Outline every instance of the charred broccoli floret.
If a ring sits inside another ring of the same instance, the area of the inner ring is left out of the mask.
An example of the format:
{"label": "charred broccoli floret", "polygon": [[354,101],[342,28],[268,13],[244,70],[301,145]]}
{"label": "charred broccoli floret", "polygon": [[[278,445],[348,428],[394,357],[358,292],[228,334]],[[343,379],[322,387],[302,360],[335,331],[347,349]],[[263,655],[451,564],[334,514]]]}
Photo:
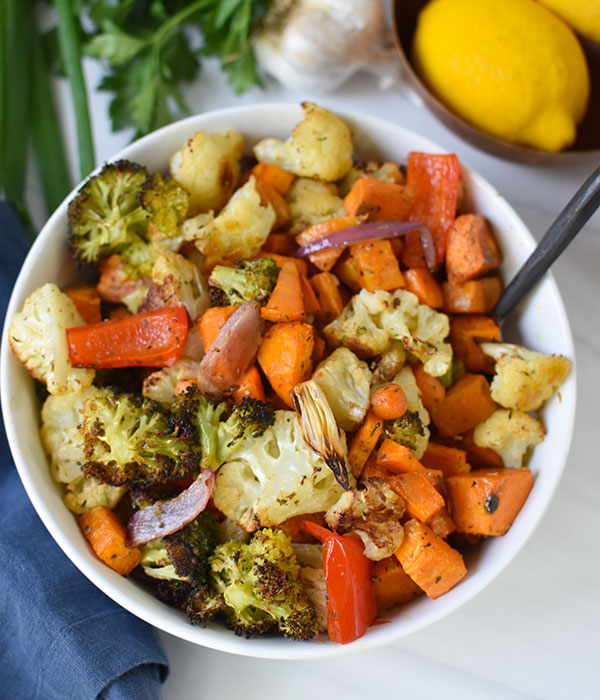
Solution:
{"label": "charred broccoli floret", "polygon": [[80,411],[83,419],[79,427],[85,441],[85,455],[87,460],[81,468],[87,475],[96,477],[99,481],[117,486],[125,484],[141,488],[192,475],[198,467],[198,458],[195,448],[195,433],[193,427],[176,420],[156,402],[135,394],[122,393],[112,388],[104,388],[99,394],[87,400]]}
{"label": "charred broccoli floret", "polygon": [[69,205],[68,214],[72,245],[79,258],[88,262],[95,262],[113,253],[119,253],[132,244],[145,242],[148,225],[148,214],[141,206],[138,200],[138,195],[148,175],[146,169],[139,165],[125,160],[122,160],[105,165],[101,172],[87,180]]}
{"label": "charred broccoli floret", "polygon": [[187,190],[174,179],[164,179],[160,173],[156,173],[147,177],[139,194],[139,201],[144,210],[149,214],[149,227],[148,231],[150,239],[172,239],[179,235],[181,226],[186,217],[188,212],[190,196]]}
{"label": "charred broccoli floret", "polygon": [[424,427],[417,411],[413,411],[407,410],[401,417],[391,421],[386,421],[384,425],[385,432],[388,438],[415,451],[417,444],[417,436],[424,436]]}
{"label": "charred broccoli floret", "polygon": [[210,569],[209,558],[219,543],[219,538],[217,524],[210,514],[202,512],[193,521],[177,532],[142,546],[142,554],[141,565],[148,576],[165,581],[172,581],[189,584],[188,594],[195,588],[207,586]]}
{"label": "charred broccoli floret", "polygon": [[256,532],[248,544],[230,541],[218,546],[210,560],[211,567],[209,592],[190,601],[191,616],[192,622],[204,622],[217,612],[223,615],[228,625],[239,635],[248,637],[277,630],[286,637],[302,640],[311,639],[318,631],[317,613],[303,589],[300,577],[300,567],[288,535],[280,530],[263,529]]}
{"label": "charred broccoli floret", "polygon": [[209,289],[213,305],[239,305],[252,300],[259,300],[262,304],[266,303],[275,286],[279,270],[280,269],[273,258],[259,258],[254,260],[238,260],[235,268],[219,265],[214,268],[209,278]]}
{"label": "charred broccoli floret", "polygon": [[274,423],[274,411],[272,407],[257,400],[245,397],[233,410],[226,420],[221,420],[224,413],[228,410],[226,402],[215,404],[211,402],[194,388],[190,388],[186,393],[176,399],[171,409],[182,425],[190,424],[195,427],[202,454],[202,465],[217,470],[235,450],[245,437],[259,437],[270,426]]}

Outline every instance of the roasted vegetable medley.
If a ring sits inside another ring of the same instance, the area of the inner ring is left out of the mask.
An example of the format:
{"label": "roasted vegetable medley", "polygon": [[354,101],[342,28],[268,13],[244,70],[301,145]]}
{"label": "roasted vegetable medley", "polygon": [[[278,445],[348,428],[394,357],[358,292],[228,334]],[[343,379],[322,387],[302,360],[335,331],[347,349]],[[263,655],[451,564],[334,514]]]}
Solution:
{"label": "roasted vegetable medley", "polygon": [[486,219],[465,209],[460,167],[456,156],[410,152],[406,163],[356,162],[350,129],[339,118],[314,104],[304,103],[304,117],[286,141],[267,139],[253,146],[253,158],[244,155],[243,137],[235,132],[195,133],[170,160],[170,174],[150,173],[141,165],[123,161],[108,164],[85,183],[68,207],[70,250],[97,282],[60,288],[50,281],[33,293],[12,320],[9,333],[12,350],[47,391],[41,412],[41,434],[53,474],[94,553],[112,569],[151,588],[162,601],[186,611],[193,625],[221,621],[242,636],[277,633],[305,641],[326,630],[332,641],[345,644],[363,635],[377,615],[423,594],[436,599],[461,581],[466,572],[463,553],[484,538],[505,535],[534,484],[526,460],[546,434],[537,412],[569,373],[570,360],[502,342],[491,313],[501,293],[501,249]]}

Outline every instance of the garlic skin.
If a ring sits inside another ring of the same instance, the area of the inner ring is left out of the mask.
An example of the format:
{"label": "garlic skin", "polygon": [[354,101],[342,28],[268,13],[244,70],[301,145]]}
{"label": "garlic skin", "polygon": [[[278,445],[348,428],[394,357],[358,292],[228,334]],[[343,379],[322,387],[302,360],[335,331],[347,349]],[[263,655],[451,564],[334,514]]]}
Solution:
{"label": "garlic skin", "polygon": [[300,0],[289,7],[281,25],[270,26],[267,17],[266,28],[255,36],[253,44],[259,66],[290,90],[320,93],[335,90],[358,69],[367,67],[378,72],[383,69],[383,77],[389,85],[394,82],[393,71],[399,77],[399,69],[394,65],[395,53],[386,36],[384,11],[380,0]]}

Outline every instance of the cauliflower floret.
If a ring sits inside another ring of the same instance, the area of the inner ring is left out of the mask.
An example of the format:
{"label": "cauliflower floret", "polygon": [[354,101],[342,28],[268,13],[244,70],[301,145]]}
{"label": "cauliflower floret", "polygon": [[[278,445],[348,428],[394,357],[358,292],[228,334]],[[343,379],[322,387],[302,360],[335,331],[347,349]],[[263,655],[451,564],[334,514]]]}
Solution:
{"label": "cauliflower floret", "polygon": [[174,154],[170,161],[170,171],[174,179],[190,192],[189,215],[193,215],[210,210],[220,210],[230,198],[238,183],[240,172],[240,161],[243,149],[243,137],[238,133],[230,129],[217,133],[209,134],[203,131],[196,132],[188,141],[185,146]]}
{"label": "cauliflower floret", "polygon": [[317,613],[318,625],[319,632],[323,632],[327,631],[327,617],[328,615],[326,583],[322,566],[318,568],[303,566],[300,570],[300,577],[304,591],[307,595],[315,608]]}
{"label": "cauliflower floret", "polygon": [[291,219],[289,230],[291,234],[299,234],[309,227],[329,219],[347,215],[342,200],[338,195],[337,187],[333,184],[305,178],[299,178],[292,185],[286,196],[287,201],[290,207]]}
{"label": "cauliflower floret", "polygon": [[358,359],[354,353],[348,349],[343,347],[337,349],[325,360],[319,364],[312,377],[313,381],[317,383],[325,395],[339,426],[344,430],[354,430],[362,421],[368,409],[370,401],[370,386],[372,374],[366,363]]}
{"label": "cauliflower floret", "polygon": [[303,102],[302,106],[304,114],[303,118],[295,127],[290,138],[285,142],[271,138],[260,141],[254,148],[254,154],[259,161],[280,167],[301,177],[310,177],[328,181],[335,181],[340,179],[351,169],[352,163],[353,144],[350,130],[342,120],[325,109],[309,102]]}
{"label": "cauliflower floret", "polygon": [[406,350],[423,362],[426,371],[433,376],[441,376],[448,371],[452,363],[452,349],[450,343],[444,342],[449,333],[449,321],[447,316],[419,303],[415,295],[405,290],[398,290],[391,294],[385,291],[369,292],[363,289],[359,294],[353,297],[338,318],[324,328],[324,334],[330,345],[336,346],[343,345],[353,350],[358,356],[363,358],[385,353],[392,349],[394,341],[401,341]]}
{"label": "cauliflower floret", "polygon": [[277,411],[274,425],[269,427],[260,438],[248,437],[217,473],[214,494],[214,503],[218,509],[248,531],[274,526],[295,515],[324,511],[337,501],[343,490],[336,480],[333,471],[306,445],[296,414],[290,411]]}
{"label": "cauliflower floret", "polygon": [[196,219],[190,219],[183,223],[183,235],[189,239],[193,239],[198,250],[209,258],[209,264],[225,261],[234,261],[240,258],[251,258],[257,254],[268,236],[275,222],[276,216],[273,208],[269,203],[266,207],[261,204],[261,198],[256,188],[255,178],[251,176],[247,183],[237,190],[217,217],[207,224],[198,226]]}
{"label": "cauliflower floret", "polygon": [[41,414],[42,423],[40,433],[43,446],[50,457],[51,465],[51,474],[56,481],[63,483],[69,483],[82,476],[81,466],[87,459],[84,453],[84,439],[77,428],[82,420],[81,411],[85,401],[100,394],[101,390],[94,386],[87,386],[78,391],[62,395],[51,395],[47,397],[42,407]]}
{"label": "cauliflower floret", "polygon": [[413,451],[418,460],[421,458],[427,447],[429,441],[430,433],[428,426],[430,422],[430,417],[429,413],[422,402],[420,392],[415,379],[414,374],[410,366],[405,365],[392,381],[401,386],[405,394],[407,401],[407,410],[413,412],[417,412],[423,426],[423,435],[417,435],[415,448]]}
{"label": "cauliflower floret", "polygon": [[14,353],[23,363],[33,377],[46,384],[50,394],[64,394],[92,384],[96,372],[91,369],[73,368],[69,361],[66,334],[67,328],[83,325],[84,323],[73,302],[66,294],[62,293],[56,284],[48,283],[34,291],[26,300],[21,311],[17,312],[12,320],[9,331],[9,342]]}
{"label": "cauliflower floret", "polygon": [[188,358],[180,358],[170,367],[166,367],[154,372],[145,378],[143,382],[142,393],[144,397],[149,398],[157,402],[166,408],[169,408],[175,399],[175,391],[177,384],[180,379],[191,377],[196,377],[198,373],[199,362]]}
{"label": "cauliflower floret", "polygon": [[191,319],[194,320],[204,312],[210,305],[210,301],[206,284],[196,265],[178,253],[167,252],[157,257],[152,270],[152,279],[154,283],[163,287],[163,298],[166,291],[169,299],[168,305],[179,302],[185,307]]}
{"label": "cauliflower floret", "polygon": [[495,359],[495,375],[491,384],[491,395],[494,400],[505,408],[531,411],[539,409],[565,379],[570,369],[570,360],[560,355],[545,355],[514,344],[502,343],[481,343],[482,351]]}
{"label": "cauliflower floret", "polygon": [[66,485],[67,492],[63,499],[68,509],[77,514],[82,514],[99,504],[113,509],[126,489],[99,483],[94,477],[85,477],[81,470],[81,465],[86,461],[84,440],[77,427],[82,420],[81,411],[84,402],[102,391],[94,386],[88,386],[79,391],[61,395],[50,395],[45,401],[41,412],[42,424],[40,432],[43,445],[50,458],[51,474],[54,480]]}
{"label": "cauliflower floret", "polygon": [[371,293],[362,289],[359,294],[353,296],[340,315],[322,330],[329,345],[336,347],[343,345],[349,348],[360,358],[364,358],[383,353],[387,350],[390,344],[389,334],[380,327],[380,315],[391,308],[392,300],[391,295],[384,291],[378,291]]}
{"label": "cauliflower floret", "polygon": [[420,303],[415,295],[405,290],[396,290],[392,296],[394,309],[381,315],[381,327],[388,333],[391,338],[401,340],[406,350],[411,353],[422,362],[427,373],[436,377],[445,374],[451,366],[452,358],[452,349],[450,344],[443,341],[449,334],[449,319],[445,314],[435,311],[428,306]]}
{"label": "cauliflower floret", "polygon": [[80,478],[67,485],[67,492],[63,498],[63,501],[68,509],[76,515],[81,515],[86,513],[93,508],[99,506],[103,506],[111,510],[116,506],[120,499],[127,490],[124,486],[117,487],[107,484],[100,483],[96,478],[81,475]]}
{"label": "cauliflower floret", "polygon": [[405,501],[389,487],[383,479],[367,479],[365,489],[350,489],[344,492],[336,504],[327,511],[325,518],[328,525],[338,534],[354,533],[363,541],[365,557],[377,561],[393,555],[402,542],[404,533],[400,519],[405,513]]}
{"label": "cauliflower floret", "polygon": [[475,427],[473,437],[475,444],[480,447],[492,448],[502,459],[505,467],[523,467],[523,459],[529,449],[542,442],[545,435],[545,431],[541,423],[526,413],[516,410],[498,409],[489,418]]}

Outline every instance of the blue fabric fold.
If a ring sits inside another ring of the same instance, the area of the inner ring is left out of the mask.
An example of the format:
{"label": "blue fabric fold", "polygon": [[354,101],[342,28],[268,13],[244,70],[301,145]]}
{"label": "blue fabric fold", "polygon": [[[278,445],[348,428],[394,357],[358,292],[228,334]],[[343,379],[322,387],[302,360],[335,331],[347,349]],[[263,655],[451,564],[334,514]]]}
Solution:
{"label": "blue fabric fold", "polygon": [[[14,700],[157,700],[162,697],[162,685],[168,673],[168,663],[153,628],[122,609],[91,584],[71,563],[49,535],[30,503],[16,472],[1,421],[0,431],[0,696]],[[27,250],[26,236],[12,208],[0,201],[0,318],[4,318],[10,293]]]}

